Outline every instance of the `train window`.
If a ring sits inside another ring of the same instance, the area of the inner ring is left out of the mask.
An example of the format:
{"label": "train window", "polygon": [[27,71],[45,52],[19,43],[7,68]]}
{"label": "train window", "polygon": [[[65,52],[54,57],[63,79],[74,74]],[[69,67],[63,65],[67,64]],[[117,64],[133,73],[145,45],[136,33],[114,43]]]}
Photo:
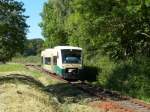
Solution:
{"label": "train window", "polygon": [[70,63],[81,64],[81,60],[82,62],[81,57],[82,52],[83,51],[79,50],[66,49],[62,50],[61,49],[62,57],[62,63]]}
{"label": "train window", "polygon": [[54,65],[57,65],[57,56],[55,56],[54,55],[53,60]]}
{"label": "train window", "polygon": [[51,58],[49,57],[45,57],[45,64],[50,65],[51,65]]}

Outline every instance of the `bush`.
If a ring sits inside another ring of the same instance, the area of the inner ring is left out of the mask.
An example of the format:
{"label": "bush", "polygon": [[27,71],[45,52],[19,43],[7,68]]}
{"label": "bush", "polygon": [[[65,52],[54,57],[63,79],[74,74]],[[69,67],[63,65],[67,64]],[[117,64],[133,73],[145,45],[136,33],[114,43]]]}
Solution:
{"label": "bush", "polygon": [[[114,62],[110,61],[110,59],[108,57],[100,55],[95,55],[97,56],[90,58],[92,59],[85,59],[84,63],[86,66],[86,68],[94,68],[95,72],[96,71],[97,75],[96,74],[97,79],[97,83],[102,86],[105,86],[109,77],[109,74],[112,73],[112,72],[116,65]],[[94,75],[91,73],[95,73],[90,71],[92,70],[91,69],[87,69],[89,70],[85,73],[87,73],[92,76]]]}
{"label": "bush", "polygon": [[125,94],[129,95],[133,97],[142,98],[146,97],[146,98],[150,99],[150,81],[150,69],[149,64],[150,66],[150,60],[147,58],[138,58],[135,60],[129,60],[125,62],[119,63],[112,72],[113,73],[109,74],[109,77],[105,86],[106,87],[110,89],[111,89],[115,90],[120,91]]}
{"label": "bush", "polygon": [[129,59],[125,61],[121,61],[117,62],[111,61],[108,57],[104,56],[96,55],[98,56],[93,57],[84,63],[90,67],[92,67],[96,68],[98,72],[96,84],[105,88],[113,90],[119,91],[124,94],[127,95],[145,100],[150,101],[150,79],[150,59],[145,57],[138,57],[135,59]]}

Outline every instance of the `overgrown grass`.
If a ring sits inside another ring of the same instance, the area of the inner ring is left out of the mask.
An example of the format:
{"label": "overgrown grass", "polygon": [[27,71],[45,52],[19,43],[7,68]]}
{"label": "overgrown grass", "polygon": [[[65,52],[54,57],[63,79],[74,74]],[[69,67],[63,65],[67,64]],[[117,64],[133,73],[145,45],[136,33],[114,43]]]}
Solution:
{"label": "overgrown grass", "polygon": [[[0,93],[1,91],[0,98],[0,111],[3,112],[56,112],[56,109],[55,109],[57,105],[55,105],[55,108],[53,107],[52,96],[49,95],[45,92],[36,87],[32,87],[26,84],[20,83],[19,84],[15,82],[11,83],[9,82],[5,82],[4,84],[0,83]],[[59,108],[58,106],[57,108]]]}
{"label": "overgrown grass", "polygon": [[39,80],[46,85],[58,83],[60,82],[57,80],[52,79],[47,75],[43,73],[42,73],[39,71],[33,70],[35,69],[30,69],[30,70],[25,68],[25,65],[21,64],[7,63],[9,64],[4,64],[0,65],[0,75],[16,74],[19,74],[31,76],[38,80]]}
{"label": "overgrown grass", "polygon": [[11,61],[11,62],[16,63],[29,64],[40,64],[41,63],[41,59],[39,55],[35,56],[24,56],[26,57],[20,56],[14,57]]}
{"label": "overgrown grass", "polygon": [[[52,79],[47,75],[39,72],[33,69],[26,69],[24,65],[23,64],[19,64],[9,63],[10,64],[0,65],[0,94],[0,100],[3,102],[0,102],[0,110],[8,110],[5,112],[11,111],[16,112],[20,111],[24,112],[28,111],[29,112],[33,111],[34,112],[56,112],[54,111],[61,112],[90,112],[93,110],[96,112],[101,112],[100,108],[97,110],[92,108],[87,105],[88,102],[93,100],[96,97],[92,97],[88,94],[83,92],[83,91],[69,85],[65,83],[63,83],[54,79]],[[2,108],[1,105],[5,105]],[[7,108],[8,105],[11,108]],[[10,76],[10,74],[15,74]],[[21,74],[19,77],[17,75]]]}
{"label": "overgrown grass", "polygon": [[[98,54],[90,59],[84,61],[84,62],[87,67],[88,68],[84,71],[86,72],[84,77],[91,79],[96,76],[97,78],[96,84],[105,88],[106,88],[118,91],[126,95],[130,95],[130,96],[145,100],[146,101],[150,102],[150,77],[150,59],[143,57],[138,58],[134,60],[132,59],[124,61],[115,62],[109,59],[108,57],[99,55]],[[0,65],[0,71],[4,71],[2,72],[9,71],[25,71],[26,73],[27,74],[33,74],[31,75],[37,78],[41,78],[42,80],[46,80],[42,77],[40,77],[41,75],[42,74],[38,72],[33,70],[32,73],[31,72],[31,71],[24,70],[24,69],[23,65],[19,64],[19,65],[16,64],[12,65],[6,64],[8,65]],[[40,59],[38,56],[34,57],[30,56],[32,57],[23,57],[15,58],[11,61],[13,62],[26,63],[32,63],[36,64],[40,63]],[[45,81],[46,83],[49,81]]]}
{"label": "overgrown grass", "polygon": [[49,77],[48,76],[37,71],[26,69],[24,65],[22,64],[17,64],[10,63],[6,64],[0,65],[0,102],[0,110],[3,112],[3,111],[8,112],[12,111],[15,112],[21,111],[24,112],[28,111],[29,112],[55,112],[57,111],[56,107],[59,108],[58,106],[53,104],[55,103],[52,99],[52,94],[46,92],[44,89],[47,85],[58,83],[58,82],[53,80]]}
{"label": "overgrown grass", "polygon": [[7,72],[20,71],[25,70],[24,65],[20,64],[1,64],[0,67],[0,72]]}
{"label": "overgrown grass", "polygon": [[[97,79],[96,84],[105,88],[111,89],[114,90],[119,91],[123,94],[138,98],[150,102],[150,60],[149,58],[141,57],[138,58],[138,57],[134,60],[132,59],[124,61],[115,62],[110,60],[108,57],[98,55],[88,61],[86,61],[86,65],[87,65],[97,68],[98,73],[97,74]],[[93,75],[92,73],[91,75]]]}

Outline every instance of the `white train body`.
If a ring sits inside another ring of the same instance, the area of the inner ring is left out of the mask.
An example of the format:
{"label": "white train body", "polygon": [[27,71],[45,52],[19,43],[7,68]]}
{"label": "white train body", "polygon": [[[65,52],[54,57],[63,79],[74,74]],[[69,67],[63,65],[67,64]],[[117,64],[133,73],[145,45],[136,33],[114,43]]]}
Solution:
{"label": "white train body", "polygon": [[47,70],[53,73],[55,73],[60,76],[66,79],[77,79],[82,69],[82,48],[70,46],[57,46],[51,49],[45,49],[45,50],[41,52],[42,62],[42,67]]}

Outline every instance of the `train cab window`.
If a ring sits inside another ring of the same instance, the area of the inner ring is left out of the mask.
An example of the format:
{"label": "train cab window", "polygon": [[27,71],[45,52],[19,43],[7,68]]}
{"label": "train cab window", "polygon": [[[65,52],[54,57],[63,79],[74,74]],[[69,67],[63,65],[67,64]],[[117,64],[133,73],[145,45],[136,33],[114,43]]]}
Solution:
{"label": "train cab window", "polygon": [[64,49],[62,51],[61,49],[62,57],[62,63],[69,64],[67,63],[71,64],[69,63],[77,64],[81,64],[81,60],[82,62],[81,57],[82,51],[80,50]]}
{"label": "train cab window", "polygon": [[45,64],[50,65],[51,65],[51,58],[49,57],[45,57]]}
{"label": "train cab window", "polygon": [[57,56],[55,56],[54,55],[53,60],[54,65],[57,65]]}

